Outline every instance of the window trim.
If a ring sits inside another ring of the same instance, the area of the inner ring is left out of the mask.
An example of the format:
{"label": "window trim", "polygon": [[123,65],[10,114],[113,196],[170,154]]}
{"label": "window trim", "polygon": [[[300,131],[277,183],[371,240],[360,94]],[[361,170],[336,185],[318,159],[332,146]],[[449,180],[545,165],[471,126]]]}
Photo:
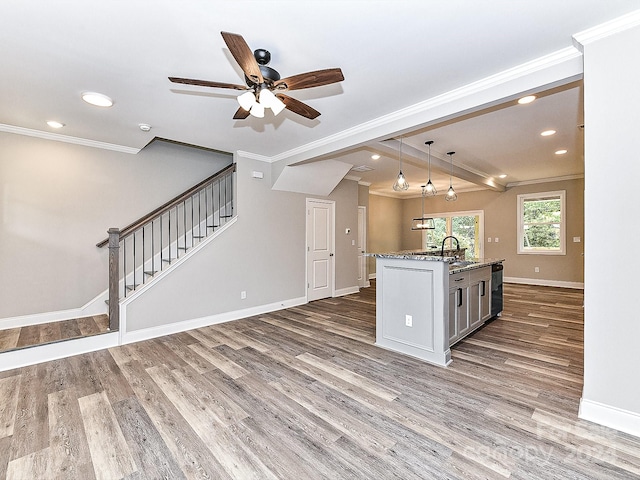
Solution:
{"label": "window trim", "polygon": [[[541,255],[566,255],[566,190],[558,190],[560,191],[539,192],[527,194],[521,194],[517,196],[517,254],[524,254],[528,255],[532,254]],[[524,248],[524,221],[523,217],[524,211],[524,202],[528,200],[541,200],[548,199],[558,197],[560,201],[560,247],[556,250],[529,248]]]}

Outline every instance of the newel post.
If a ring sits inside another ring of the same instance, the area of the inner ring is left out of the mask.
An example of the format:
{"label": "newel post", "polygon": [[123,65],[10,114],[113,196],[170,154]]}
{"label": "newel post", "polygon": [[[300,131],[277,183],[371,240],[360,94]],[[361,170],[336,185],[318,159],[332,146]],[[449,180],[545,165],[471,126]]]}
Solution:
{"label": "newel post", "polygon": [[109,327],[111,331],[115,331],[119,330],[119,254],[120,232],[119,228],[111,228],[108,230],[109,238],[108,246],[109,250],[109,321]]}

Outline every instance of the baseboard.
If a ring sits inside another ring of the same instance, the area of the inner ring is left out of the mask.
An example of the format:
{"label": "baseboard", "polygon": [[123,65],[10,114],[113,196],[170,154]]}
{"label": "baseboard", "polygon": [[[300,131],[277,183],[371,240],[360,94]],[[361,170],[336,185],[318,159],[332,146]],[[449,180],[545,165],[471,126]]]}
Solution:
{"label": "baseboard", "polygon": [[584,282],[572,282],[552,280],[542,279],[538,279],[515,277],[504,277],[503,281],[506,283],[525,284],[529,285],[546,286],[565,288],[578,289],[584,289]]}
{"label": "baseboard", "polygon": [[582,419],[639,437],[640,437],[640,413],[632,412],[582,398],[581,397],[578,416]]}
{"label": "baseboard", "polygon": [[48,312],[12,317],[8,317],[0,320],[0,330],[54,322],[97,315],[109,313],[105,302],[109,296],[106,290],[80,308]]}
{"label": "baseboard", "polygon": [[[306,296],[254,307],[194,319],[133,331],[123,331],[121,337],[122,344],[132,343],[199,328],[249,317],[301,305],[307,303]],[[126,328],[126,311],[123,319],[121,311],[121,327]]]}
{"label": "baseboard", "polygon": [[39,345],[6,352],[0,353],[0,371],[4,371],[50,361],[113,347],[118,346],[118,332],[97,335],[69,340],[43,345]]}
{"label": "baseboard", "polygon": [[370,273],[369,276],[369,280],[376,279],[376,273]]}
{"label": "baseboard", "polygon": [[360,286],[353,286],[345,288],[336,290],[335,289],[334,295],[332,296],[337,297],[358,293],[359,293]]}

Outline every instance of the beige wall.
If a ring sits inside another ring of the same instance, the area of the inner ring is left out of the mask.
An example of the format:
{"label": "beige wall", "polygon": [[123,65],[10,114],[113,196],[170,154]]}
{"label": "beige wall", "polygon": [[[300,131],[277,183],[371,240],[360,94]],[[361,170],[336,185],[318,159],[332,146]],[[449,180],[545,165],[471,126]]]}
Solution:
{"label": "beige wall", "polygon": [[[370,195],[369,200],[369,208],[368,241],[367,252],[374,253],[397,251],[401,249],[401,237],[399,233],[402,227],[403,209],[403,201],[399,199],[375,195]],[[370,275],[375,274],[375,258],[369,258],[368,263],[368,268]]]}
{"label": "beige wall", "polygon": [[[537,282],[566,282],[570,284],[580,284],[584,283],[583,264],[584,230],[584,179],[576,179],[511,187],[505,192],[482,191],[459,193],[457,202],[446,202],[443,196],[425,199],[425,214],[477,210],[484,210],[484,257],[489,258],[505,258],[505,276],[520,279],[531,279]],[[566,190],[567,227],[566,231],[567,243],[566,255],[547,255],[517,254],[517,195],[522,194],[557,190]],[[372,205],[370,217],[374,223],[369,228],[385,233],[385,245],[393,246],[395,250],[414,249],[421,248],[421,232],[411,231],[411,219],[421,215],[421,198],[399,200],[371,195],[377,200]],[[486,243],[487,237],[499,238],[499,243]],[[573,243],[573,237],[580,237],[580,243]],[[381,212],[374,211],[374,205],[381,207]],[[534,267],[539,267],[540,273],[534,272]],[[390,216],[399,216],[390,222]]]}

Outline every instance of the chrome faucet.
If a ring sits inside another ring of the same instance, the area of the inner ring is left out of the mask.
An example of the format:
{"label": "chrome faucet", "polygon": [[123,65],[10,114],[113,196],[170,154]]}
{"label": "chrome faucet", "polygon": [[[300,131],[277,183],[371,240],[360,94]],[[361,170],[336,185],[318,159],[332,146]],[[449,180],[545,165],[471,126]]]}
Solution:
{"label": "chrome faucet", "polygon": [[446,240],[450,238],[454,240],[455,240],[457,248],[455,249],[458,251],[460,250],[460,246],[459,242],[457,238],[453,236],[447,236],[443,239],[442,243],[441,252],[441,256],[444,256],[444,248]]}

